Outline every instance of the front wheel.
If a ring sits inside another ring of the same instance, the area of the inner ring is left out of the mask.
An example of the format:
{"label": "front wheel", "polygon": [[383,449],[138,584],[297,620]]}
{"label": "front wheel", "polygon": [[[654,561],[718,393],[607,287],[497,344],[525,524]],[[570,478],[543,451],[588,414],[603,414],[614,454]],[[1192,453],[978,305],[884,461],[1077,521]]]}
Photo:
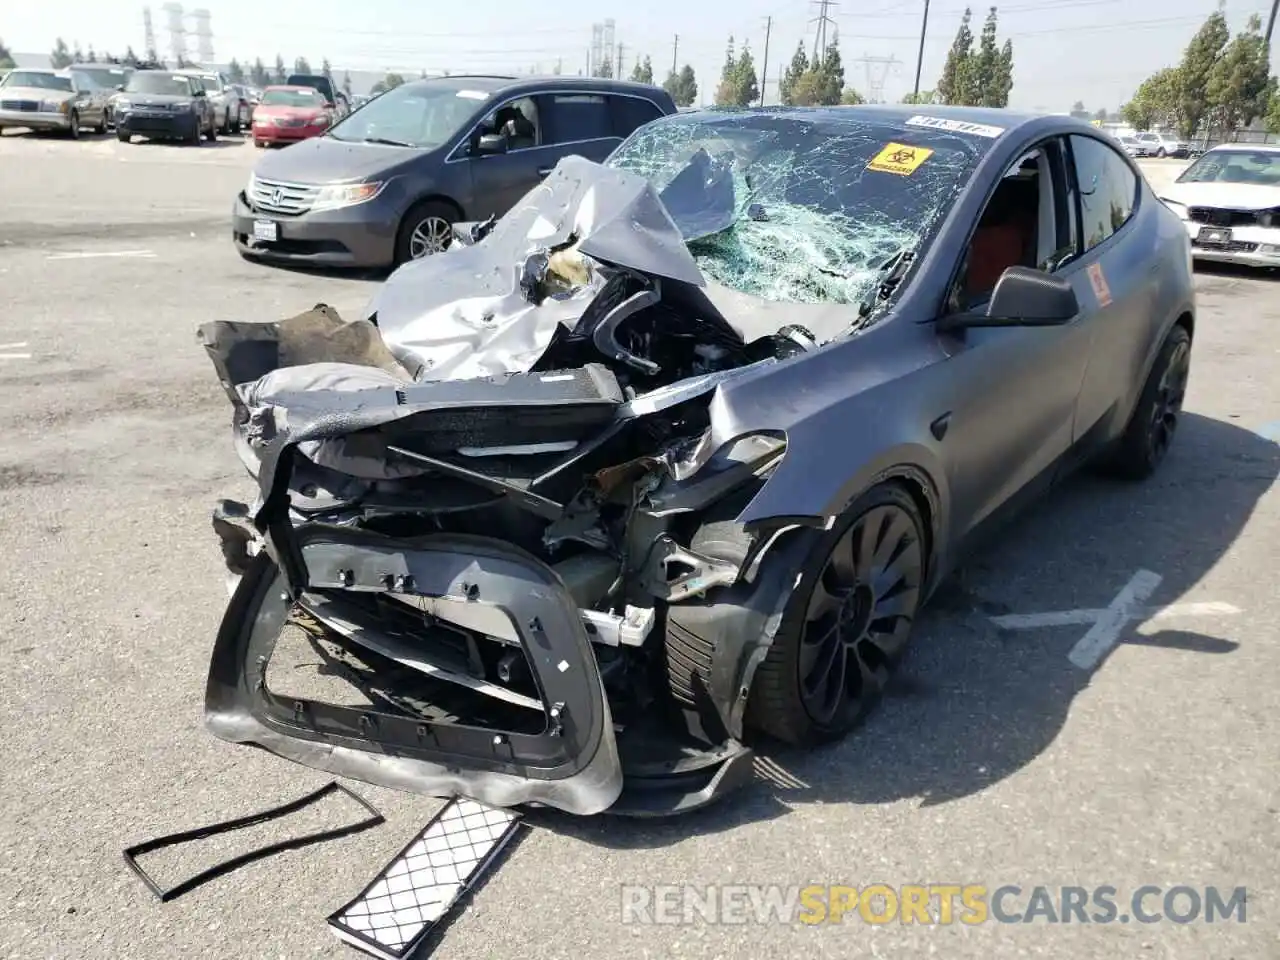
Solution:
{"label": "front wheel", "polygon": [[927,558],[923,519],[913,498],[897,483],[882,483],[861,494],[832,529],[815,541],[783,611],[779,630],[755,676],[747,704],[747,721],[754,727],[792,745],[810,746],[841,739],[859,725],[876,703],[907,644],[922,597]]}
{"label": "front wheel", "polygon": [[99,134],[107,134],[109,127],[109,117],[108,113],[105,109],[101,114],[100,121],[94,130]]}
{"label": "front wheel", "polygon": [[131,135],[128,131],[117,126],[116,133],[117,140],[124,143],[131,143]]}
{"label": "front wheel", "polygon": [[1122,479],[1142,480],[1152,475],[1163,461],[1170,448],[1179,422],[1189,378],[1191,339],[1185,327],[1175,326],[1165,340],[1144,386],[1125,432],[1101,462],[1102,471]]}
{"label": "front wheel", "polygon": [[72,111],[69,118],[69,125],[67,133],[70,139],[77,140],[81,138],[81,131],[78,112]]}
{"label": "front wheel", "polygon": [[216,142],[218,134],[215,119],[211,117],[209,127],[206,133],[206,139],[210,142]]}
{"label": "front wheel", "polygon": [[396,247],[396,265],[444,252],[452,242],[452,227],[457,218],[456,210],[446,204],[435,201],[426,201],[415,205],[404,217],[398,232]]}
{"label": "front wheel", "polygon": [[1160,159],[1166,158],[1167,154],[1165,149],[1162,147],[1156,151],[1156,157]]}

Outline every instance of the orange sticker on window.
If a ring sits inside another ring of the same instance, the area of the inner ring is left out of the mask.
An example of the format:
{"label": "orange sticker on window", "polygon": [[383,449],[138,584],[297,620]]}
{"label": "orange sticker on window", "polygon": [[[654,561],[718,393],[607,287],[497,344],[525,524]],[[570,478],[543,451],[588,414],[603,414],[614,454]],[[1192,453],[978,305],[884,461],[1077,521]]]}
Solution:
{"label": "orange sticker on window", "polygon": [[1101,263],[1094,263],[1088,267],[1087,272],[1094,292],[1100,306],[1105,307],[1111,303],[1112,299]]}
{"label": "orange sticker on window", "polygon": [[889,143],[867,164],[867,169],[907,176],[913,174],[926,160],[933,153],[932,149],[918,147],[896,143]]}

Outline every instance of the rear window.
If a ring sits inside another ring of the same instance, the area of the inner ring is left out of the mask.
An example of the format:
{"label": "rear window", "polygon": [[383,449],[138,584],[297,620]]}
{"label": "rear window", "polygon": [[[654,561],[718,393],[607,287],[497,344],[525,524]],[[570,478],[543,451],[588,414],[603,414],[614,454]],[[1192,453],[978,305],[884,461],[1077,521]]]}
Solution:
{"label": "rear window", "polygon": [[546,128],[544,143],[570,143],[615,137],[613,122],[605,96],[596,94],[566,94],[552,94],[544,100],[543,111]]}
{"label": "rear window", "polygon": [[662,111],[649,100],[637,97],[621,96],[610,96],[614,135],[625,139],[637,128],[664,115]]}
{"label": "rear window", "polygon": [[264,105],[274,105],[308,107],[318,107],[324,104],[324,98],[320,92],[310,88],[293,90],[281,89],[269,89],[264,92],[260,102]]}

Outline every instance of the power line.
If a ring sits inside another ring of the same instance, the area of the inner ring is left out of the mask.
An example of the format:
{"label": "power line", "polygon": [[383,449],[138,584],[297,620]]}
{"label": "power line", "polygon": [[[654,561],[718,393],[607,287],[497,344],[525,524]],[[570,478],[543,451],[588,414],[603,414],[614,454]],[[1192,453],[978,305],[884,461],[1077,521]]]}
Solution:
{"label": "power line", "polygon": [[814,38],[814,48],[813,59],[817,61],[820,51],[825,53],[827,46],[827,35],[826,31],[828,24],[834,25],[834,21],[829,15],[829,9],[838,5],[837,0],[810,0],[818,3],[819,11],[819,16],[809,22],[817,25]]}

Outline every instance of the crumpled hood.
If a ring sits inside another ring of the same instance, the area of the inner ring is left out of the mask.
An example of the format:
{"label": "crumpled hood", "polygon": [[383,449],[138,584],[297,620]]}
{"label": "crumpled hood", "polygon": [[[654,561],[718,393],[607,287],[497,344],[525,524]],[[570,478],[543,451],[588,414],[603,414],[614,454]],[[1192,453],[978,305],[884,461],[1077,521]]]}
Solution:
{"label": "crumpled hood", "polygon": [[[342,142],[330,137],[317,137],[292,145],[281,151],[269,153],[259,161],[254,171],[255,175],[267,179],[309,184],[320,184],[343,181],[362,180],[383,175],[402,164],[424,156],[431,151],[371,144]],[[260,104],[254,114],[264,109]]]}
{"label": "crumpled hood", "polygon": [[[384,341],[417,378],[460,379],[525,371],[546,349],[559,326],[576,322],[602,285],[587,269],[581,257],[692,287],[705,287],[705,280],[687,247],[685,235],[649,181],[636,173],[604,167],[579,156],[565,157],[548,176],[505,215],[479,245],[456,245],[447,252],[406,264],[388,278],[369,305],[367,316],[374,316]],[[686,202],[692,230],[725,229],[733,217],[717,206]],[[564,292],[537,301],[526,291],[533,272],[539,269],[564,270]]]}
{"label": "crumpled hood", "polygon": [[1186,205],[1197,205],[1245,210],[1257,210],[1280,206],[1280,187],[1257,184],[1219,183],[1213,182],[1185,182],[1172,184],[1158,191],[1162,198]]}

